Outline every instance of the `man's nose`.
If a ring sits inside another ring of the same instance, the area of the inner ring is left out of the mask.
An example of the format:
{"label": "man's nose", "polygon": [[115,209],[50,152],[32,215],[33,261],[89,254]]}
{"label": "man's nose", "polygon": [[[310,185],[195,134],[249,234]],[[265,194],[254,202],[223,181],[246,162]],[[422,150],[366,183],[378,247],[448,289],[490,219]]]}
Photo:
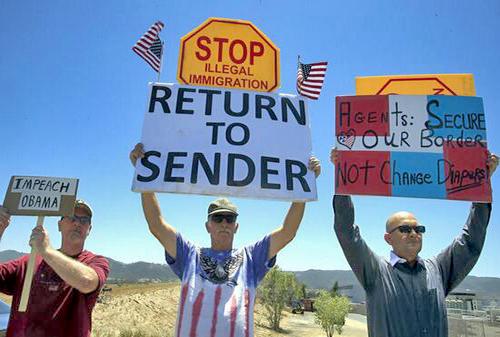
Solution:
{"label": "man's nose", "polygon": [[222,227],[226,229],[227,228],[231,227],[232,223],[233,222],[228,222],[227,219],[223,219],[220,224]]}
{"label": "man's nose", "polygon": [[410,227],[410,231],[409,235],[413,236],[417,236],[419,233],[418,234],[415,228],[416,227]]}

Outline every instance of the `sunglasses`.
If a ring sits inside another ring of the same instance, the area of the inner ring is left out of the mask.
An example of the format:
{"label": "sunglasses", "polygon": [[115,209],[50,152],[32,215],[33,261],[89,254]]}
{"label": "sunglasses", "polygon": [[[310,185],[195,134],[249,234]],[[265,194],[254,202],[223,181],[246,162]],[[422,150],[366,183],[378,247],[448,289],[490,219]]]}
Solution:
{"label": "sunglasses", "polygon": [[215,214],[210,217],[211,220],[217,223],[223,223],[221,222],[225,219],[227,223],[234,223],[236,220],[237,216],[235,214],[231,214],[217,213],[219,214]]}
{"label": "sunglasses", "polygon": [[425,233],[426,229],[424,225],[411,226],[407,224],[404,224],[392,229],[389,233],[393,233],[394,231],[399,230],[400,233],[409,234],[413,230],[416,232],[414,233],[420,234]]}
{"label": "sunglasses", "polygon": [[91,218],[88,216],[79,216],[73,215],[75,216],[64,216],[63,219],[65,220],[69,220],[70,222],[74,222],[76,221],[80,223],[82,225],[86,225],[90,224]]}

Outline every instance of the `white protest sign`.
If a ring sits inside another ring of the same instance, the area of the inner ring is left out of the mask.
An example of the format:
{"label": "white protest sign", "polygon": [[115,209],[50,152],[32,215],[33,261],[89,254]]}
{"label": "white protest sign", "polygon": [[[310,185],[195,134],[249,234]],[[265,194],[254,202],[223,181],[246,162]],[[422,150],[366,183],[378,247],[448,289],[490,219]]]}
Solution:
{"label": "white protest sign", "polygon": [[146,109],[141,142],[144,146],[145,158],[137,162],[132,188],[136,192],[148,191],[235,196],[240,197],[303,201],[313,200],[317,198],[314,173],[307,169],[311,150],[311,139],[306,100],[290,95],[252,92],[232,89],[209,88],[152,83]]}
{"label": "white protest sign", "polygon": [[72,215],[78,186],[78,179],[49,177],[25,176],[12,176],[3,205],[9,209],[9,213],[13,215],[55,216],[64,215]]}

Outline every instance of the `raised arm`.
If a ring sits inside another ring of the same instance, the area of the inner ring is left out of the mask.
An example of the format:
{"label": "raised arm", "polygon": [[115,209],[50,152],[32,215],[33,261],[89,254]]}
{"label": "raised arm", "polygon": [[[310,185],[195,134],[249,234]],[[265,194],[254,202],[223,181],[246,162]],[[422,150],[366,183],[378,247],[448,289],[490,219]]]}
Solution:
{"label": "raised arm", "polygon": [[[291,205],[285,218],[282,226],[272,232],[270,236],[270,245],[268,255],[268,259],[270,259],[277,255],[278,252],[285,247],[288,243],[292,241],[296,234],[303,217],[305,209],[305,202],[293,202]],[[309,161],[309,169],[312,170],[317,178],[321,172],[321,168],[319,160],[312,156]]]}
{"label": "raised arm", "polygon": [[489,221],[491,209],[491,204],[473,203],[467,220],[460,235],[446,248],[436,257],[439,268],[442,275],[443,283],[446,295],[464,279],[474,266],[479,258],[486,236],[486,229]]}
{"label": "raised arm", "polygon": [[[141,196],[143,212],[149,227],[150,232],[154,235],[163,246],[167,252],[171,257],[176,258],[176,232],[175,228],[165,221],[162,215],[158,200],[155,193],[142,193]],[[138,143],[130,154],[130,159],[135,168],[136,160],[144,157],[144,151],[142,143]]]}
{"label": "raised arm", "polygon": [[[353,271],[365,290],[370,290],[379,274],[379,270],[380,258],[374,254],[360,235],[359,227],[354,224],[355,218],[354,207],[350,196],[339,195],[335,195],[332,201],[334,213],[334,229],[343,251],[346,258]],[[332,163],[337,164],[338,160],[337,149],[332,149],[330,156]]]}
{"label": "raised arm", "polygon": [[[442,277],[444,284],[444,288],[447,294],[463,280],[475,265],[479,257],[483,247],[486,235],[486,230],[489,222],[491,210],[491,204],[487,203],[473,203],[467,220],[460,235],[453,241],[451,245],[444,249],[436,258]],[[498,164],[498,156],[488,153],[488,159],[487,166],[491,176],[495,171]]]}

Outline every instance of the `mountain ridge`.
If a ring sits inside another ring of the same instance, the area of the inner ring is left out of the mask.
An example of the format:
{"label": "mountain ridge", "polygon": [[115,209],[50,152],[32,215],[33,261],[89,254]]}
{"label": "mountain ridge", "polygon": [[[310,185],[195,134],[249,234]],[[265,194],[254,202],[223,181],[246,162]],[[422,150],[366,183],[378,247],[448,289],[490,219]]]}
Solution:
{"label": "mountain ridge", "polygon": [[[141,261],[132,263],[124,263],[107,257],[110,263],[110,274],[108,278],[108,283],[114,283],[125,282],[129,283],[140,282],[163,281],[170,281],[177,280],[177,277],[166,264],[162,264],[146,262]],[[361,302],[365,301],[365,292],[351,270],[328,270],[311,269],[304,271],[291,271],[296,275],[297,279],[311,289],[331,289],[334,283],[338,282],[339,286],[353,287],[345,290],[345,294],[349,294],[354,302]],[[492,277],[467,276],[453,292],[472,292],[476,294],[478,298],[488,298],[500,300],[500,278]],[[13,250],[0,251],[0,262],[4,262],[10,260],[20,257],[26,254]]]}

